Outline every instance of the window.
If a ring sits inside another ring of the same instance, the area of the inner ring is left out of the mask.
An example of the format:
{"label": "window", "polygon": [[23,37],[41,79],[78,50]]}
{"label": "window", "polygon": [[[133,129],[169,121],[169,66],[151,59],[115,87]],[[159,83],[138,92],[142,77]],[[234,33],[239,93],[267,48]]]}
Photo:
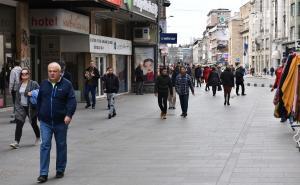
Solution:
{"label": "window", "polygon": [[293,40],[295,39],[295,27],[293,27],[295,26],[291,27],[290,32],[290,39]]}
{"label": "window", "polygon": [[269,39],[268,37],[266,40],[266,47],[264,48],[269,49],[269,44],[270,46]]}
{"label": "window", "polygon": [[290,9],[291,12],[291,16],[295,16],[295,10],[296,6],[295,8],[295,3],[292,3],[291,6],[291,11]]}
{"label": "window", "polygon": [[300,2],[298,2],[298,6],[297,9],[298,7],[297,15],[300,16]]}

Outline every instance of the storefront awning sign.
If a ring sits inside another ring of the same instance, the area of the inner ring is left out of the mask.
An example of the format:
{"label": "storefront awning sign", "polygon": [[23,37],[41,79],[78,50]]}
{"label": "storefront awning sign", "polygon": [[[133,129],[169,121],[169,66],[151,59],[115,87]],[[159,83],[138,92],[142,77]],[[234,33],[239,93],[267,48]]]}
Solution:
{"label": "storefront awning sign", "polygon": [[37,9],[35,10],[30,10],[30,25],[32,30],[60,30],[74,32],[76,33],[89,34],[89,17],[84,15],[83,15],[73,12],[61,9]]}

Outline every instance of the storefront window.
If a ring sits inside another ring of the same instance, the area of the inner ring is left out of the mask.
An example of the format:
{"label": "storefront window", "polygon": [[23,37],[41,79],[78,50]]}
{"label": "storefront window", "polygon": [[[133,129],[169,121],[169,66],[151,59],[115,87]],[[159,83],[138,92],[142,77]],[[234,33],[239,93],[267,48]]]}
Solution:
{"label": "storefront window", "polygon": [[127,56],[119,55],[117,55],[116,68],[116,74],[119,78],[120,85],[119,92],[120,93],[128,92],[128,69]]}

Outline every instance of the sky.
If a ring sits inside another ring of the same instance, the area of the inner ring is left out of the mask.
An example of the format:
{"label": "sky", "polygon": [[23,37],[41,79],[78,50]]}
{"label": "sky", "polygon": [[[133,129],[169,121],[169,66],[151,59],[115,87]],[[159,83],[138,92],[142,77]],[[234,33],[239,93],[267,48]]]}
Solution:
{"label": "sky", "polygon": [[231,12],[238,12],[240,7],[250,0],[170,0],[171,6],[167,8],[167,33],[178,33],[178,44],[189,44],[192,40],[192,38],[201,38],[202,34],[205,29],[207,20],[207,15],[211,9],[227,8],[233,11]]}

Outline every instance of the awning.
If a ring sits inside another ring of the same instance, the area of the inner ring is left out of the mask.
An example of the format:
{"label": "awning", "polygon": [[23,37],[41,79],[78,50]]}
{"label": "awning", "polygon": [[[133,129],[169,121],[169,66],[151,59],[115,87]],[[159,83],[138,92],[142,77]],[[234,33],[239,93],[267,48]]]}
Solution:
{"label": "awning", "polygon": [[94,7],[98,8],[109,9],[116,10],[114,9],[119,9],[119,6],[111,3],[111,2],[104,0],[29,0],[29,4],[30,8],[74,8]]}

